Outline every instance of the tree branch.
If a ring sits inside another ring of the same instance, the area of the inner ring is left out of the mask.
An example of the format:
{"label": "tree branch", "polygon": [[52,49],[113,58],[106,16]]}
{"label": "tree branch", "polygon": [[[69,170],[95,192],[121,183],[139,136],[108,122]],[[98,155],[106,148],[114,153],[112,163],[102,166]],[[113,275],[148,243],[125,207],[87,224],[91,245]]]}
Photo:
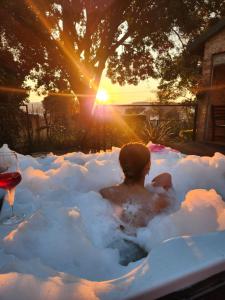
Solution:
{"label": "tree branch", "polygon": [[129,29],[119,41],[117,41],[117,43],[113,45],[112,46],[109,50],[109,56],[113,54],[113,53],[118,47],[124,43],[129,36],[130,35],[130,31]]}
{"label": "tree branch", "polygon": [[178,32],[173,28],[172,27],[172,31],[175,33],[179,40],[181,44],[183,49],[185,48],[185,46]]}

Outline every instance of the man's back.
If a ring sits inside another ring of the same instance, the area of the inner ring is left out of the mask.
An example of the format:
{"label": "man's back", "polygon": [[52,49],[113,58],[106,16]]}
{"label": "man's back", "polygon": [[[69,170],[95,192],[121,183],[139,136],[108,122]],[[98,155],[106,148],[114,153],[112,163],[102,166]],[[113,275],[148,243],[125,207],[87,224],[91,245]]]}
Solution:
{"label": "man's back", "polygon": [[109,187],[101,190],[100,192],[103,197],[107,199],[113,204],[121,207],[122,208],[120,217],[122,221],[126,223],[135,227],[141,227],[146,226],[150,219],[160,212],[168,206],[168,202],[165,196],[148,191],[146,188],[139,185],[133,185],[119,184],[121,185]]}

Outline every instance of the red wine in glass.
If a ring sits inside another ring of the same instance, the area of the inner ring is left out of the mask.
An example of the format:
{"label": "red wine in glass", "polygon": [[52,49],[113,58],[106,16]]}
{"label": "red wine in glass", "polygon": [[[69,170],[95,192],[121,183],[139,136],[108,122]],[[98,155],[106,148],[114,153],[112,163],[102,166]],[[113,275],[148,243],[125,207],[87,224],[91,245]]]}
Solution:
{"label": "red wine in glass", "polygon": [[20,173],[18,172],[8,172],[10,173],[6,173],[0,174],[0,188],[8,190],[10,190],[15,187],[19,184],[22,178]]}
{"label": "red wine in glass", "polygon": [[[18,172],[8,172],[10,173],[6,173],[0,174],[0,188],[7,190],[8,196],[8,200],[10,205],[12,209],[12,216],[13,214],[14,195],[14,188],[19,184],[22,179],[21,174]],[[3,196],[0,201],[0,213],[4,200],[4,196]]]}

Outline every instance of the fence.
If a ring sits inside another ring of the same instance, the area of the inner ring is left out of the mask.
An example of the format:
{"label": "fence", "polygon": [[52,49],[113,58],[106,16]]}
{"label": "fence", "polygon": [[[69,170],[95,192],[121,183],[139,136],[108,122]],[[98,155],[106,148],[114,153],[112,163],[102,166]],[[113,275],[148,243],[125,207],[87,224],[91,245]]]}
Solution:
{"label": "fence", "polygon": [[11,147],[19,151],[23,151],[25,148],[28,149],[31,143],[31,129],[30,122],[27,105],[21,105],[19,111],[18,107],[15,107],[14,103],[0,101],[0,144],[7,143]]}

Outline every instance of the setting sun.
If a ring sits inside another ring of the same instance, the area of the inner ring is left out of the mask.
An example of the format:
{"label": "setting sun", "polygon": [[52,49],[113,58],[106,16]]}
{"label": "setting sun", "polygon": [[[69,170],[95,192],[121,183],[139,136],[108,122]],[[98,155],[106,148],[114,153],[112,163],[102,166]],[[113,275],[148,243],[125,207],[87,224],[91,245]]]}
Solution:
{"label": "setting sun", "polygon": [[109,96],[107,92],[105,90],[101,89],[97,92],[96,98],[96,102],[99,104],[105,104],[109,102]]}

